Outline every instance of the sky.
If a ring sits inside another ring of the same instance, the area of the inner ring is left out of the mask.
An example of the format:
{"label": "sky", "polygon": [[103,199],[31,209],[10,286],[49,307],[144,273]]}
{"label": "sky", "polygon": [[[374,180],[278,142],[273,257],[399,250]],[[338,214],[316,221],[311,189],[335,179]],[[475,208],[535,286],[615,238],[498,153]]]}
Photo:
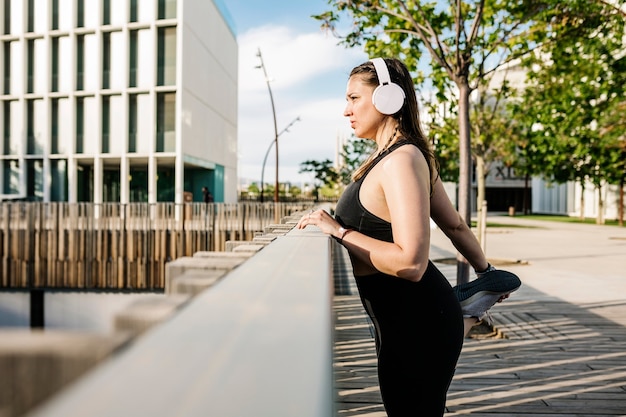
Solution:
{"label": "sky", "polygon": [[[300,164],[307,160],[335,160],[339,141],[349,138],[352,132],[347,119],[343,115],[345,104],[345,89],[351,68],[369,59],[362,49],[348,49],[338,44],[338,39],[320,29],[320,23],[310,16],[329,10],[327,0],[223,0],[235,26],[239,50],[238,133],[238,175],[240,184],[259,183],[263,172],[264,183],[274,184],[275,178],[274,120],[268,86],[262,69],[256,68],[261,62],[257,55],[260,50],[273,95],[279,139],[279,182],[288,182],[301,187],[306,183],[312,183],[314,178],[311,173],[299,174]],[[263,160],[269,148],[269,153],[263,171]]]}

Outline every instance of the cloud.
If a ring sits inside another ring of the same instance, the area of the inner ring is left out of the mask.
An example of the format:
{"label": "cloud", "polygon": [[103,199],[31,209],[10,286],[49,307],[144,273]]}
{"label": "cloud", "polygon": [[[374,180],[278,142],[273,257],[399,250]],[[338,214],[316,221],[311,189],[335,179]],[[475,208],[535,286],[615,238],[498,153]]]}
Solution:
{"label": "cloud", "polygon": [[[337,137],[348,137],[352,133],[347,121],[342,115],[345,104],[344,92],[348,74],[351,68],[368,58],[362,51],[337,45],[337,39],[321,32],[299,33],[285,26],[264,26],[251,29],[238,37],[239,51],[239,113],[238,128],[239,150],[239,176],[243,179],[260,180],[263,158],[274,139],[274,122],[269,92],[262,70],[255,67],[261,64],[256,52],[260,49],[271,87],[276,113],[276,123],[279,134],[279,169],[280,181],[302,182],[312,180],[310,174],[297,174],[299,164],[307,160],[335,159]],[[268,155],[264,173],[265,182],[273,182],[275,171],[275,159],[273,149]],[[291,122],[295,122],[288,131],[281,133]]]}

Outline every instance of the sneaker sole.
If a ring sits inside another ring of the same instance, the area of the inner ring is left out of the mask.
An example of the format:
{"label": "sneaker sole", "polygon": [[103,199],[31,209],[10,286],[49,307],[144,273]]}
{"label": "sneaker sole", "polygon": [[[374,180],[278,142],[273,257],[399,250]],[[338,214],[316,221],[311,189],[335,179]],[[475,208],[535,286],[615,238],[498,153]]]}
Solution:
{"label": "sneaker sole", "polygon": [[520,288],[521,284],[521,280],[513,273],[503,270],[496,270],[485,273],[482,277],[468,283],[462,284],[454,287],[454,292],[462,307],[470,304],[477,299],[486,294],[496,294],[503,295],[511,293]]}

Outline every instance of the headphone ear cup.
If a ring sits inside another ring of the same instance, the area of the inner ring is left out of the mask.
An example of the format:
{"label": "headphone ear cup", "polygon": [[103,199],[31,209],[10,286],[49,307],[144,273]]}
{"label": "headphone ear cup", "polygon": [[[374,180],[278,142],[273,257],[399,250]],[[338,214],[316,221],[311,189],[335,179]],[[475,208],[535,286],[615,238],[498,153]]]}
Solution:
{"label": "headphone ear cup", "polygon": [[393,83],[386,84],[380,85],[374,90],[372,97],[373,104],[380,113],[387,115],[391,115],[396,113],[403,107],[405,96],[403,89],[397,84]]}

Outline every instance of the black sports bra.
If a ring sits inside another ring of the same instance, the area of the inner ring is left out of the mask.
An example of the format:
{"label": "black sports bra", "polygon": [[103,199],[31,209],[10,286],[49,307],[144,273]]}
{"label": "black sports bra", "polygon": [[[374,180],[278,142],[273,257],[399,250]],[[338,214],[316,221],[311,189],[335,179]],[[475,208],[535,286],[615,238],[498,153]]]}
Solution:
{"label": "black sports bra", "polygon": [[336,220],[345,228],[353,229],[373,238],[384,241],[393,242],[392,225],[385,220],[375,215],[366,209],[362,204],[359,198],[360,189],[365,178],[376,164],[391,152],[401,146],[409,144],[415,145],[406,139],[402,139],[391,146],[375,158],[372,164],[362,177],[348,185],[339,200],[336,207],[335,214]]}

